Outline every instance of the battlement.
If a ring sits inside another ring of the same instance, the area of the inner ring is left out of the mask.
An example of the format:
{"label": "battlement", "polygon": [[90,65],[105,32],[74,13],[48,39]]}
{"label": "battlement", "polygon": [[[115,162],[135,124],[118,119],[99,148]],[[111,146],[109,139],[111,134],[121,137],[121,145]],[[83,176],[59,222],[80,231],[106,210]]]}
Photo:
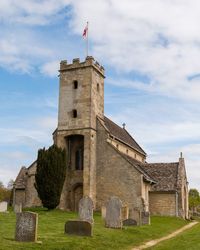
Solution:
{"label": "battlement", "polygon": [[80,68],[91,67],[91,66],[99,72],[104,78],[104,67],[102,66],[96,61],[94,59],[92,56],[87,56],[85,61],[84,62],[80,62],[80,59],[78,58],[73,59],[72,63],[70,64],[67,63],[67,60],[62,60],[60,63],[60,70],[58,71],[62,72],[65,71],[72,70]]}

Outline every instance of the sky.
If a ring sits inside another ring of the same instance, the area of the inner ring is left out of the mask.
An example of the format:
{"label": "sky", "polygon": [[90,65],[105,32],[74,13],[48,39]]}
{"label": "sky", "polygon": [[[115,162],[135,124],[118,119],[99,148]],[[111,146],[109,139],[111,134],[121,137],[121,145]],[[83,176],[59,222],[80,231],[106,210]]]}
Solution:
{"label": "sky", "polygon": [[69,63],[77,56],[81,61],[85,61],[85,40],[81,37],[85,26],[89,21],[89,52],[105,69],[105,114],[118,124],[126,123],[126,128],[143,148],[147,154],[147,162],[177,162],[182,151],[185,159],[187,173],[190,188],[196,188],[200,190],[200,57],[200,1],[196,0],[94,0],[1,0],[0,5],[0,150],[0,179],[6,186],[10,179],[15,179],[22,165],[28,167],[37,157],[38,148],[49,147],[52,143],[52,132],[56,129],[58,108],[58,91],[59,81],[58,76],[59,62],[66,59]]}

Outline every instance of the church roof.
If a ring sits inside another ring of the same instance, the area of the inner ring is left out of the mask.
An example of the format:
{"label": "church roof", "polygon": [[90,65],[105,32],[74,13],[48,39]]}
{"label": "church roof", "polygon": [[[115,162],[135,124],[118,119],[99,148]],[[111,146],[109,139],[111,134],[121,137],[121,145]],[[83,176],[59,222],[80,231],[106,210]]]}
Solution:
{"label": "church roof", "polygon": [[139,167],[140,172],[142,172],[146,180],[150,180],[155,183],[152,187],[152,191],[175,191],[177,190],[178,172],[179,162],[169,163],[142,163],[137,161],[131,157],[126,155],[125,157],[135,166]]}
{"label": "church roof", "polygon": [[22,167],[14,183],[15,188],[18,189],[25,189],[26,181],[26,177],[27,171],[26,167]]}
{"label": "church roof", "polygon": [[122,128],[105,116],[104,115],[104,119],[105,125],[111,135],[117,139],[128,145],[136,150],[142,154],[146,156],[146,154],[145,152],[133,138],[127,131],[126,129]]}
{"label": "church roof", "polygon": [[152,186],[152,191],[174,191],[177,189],[178,171],[179,163],[177,162],[173,162],[175,163],[150,163],[140,164],[141,167],[145,170],[147,174],[153,178],[156,182],[157,183]]}
{"label": "church roof", "polygon": [[149,174],[143,166],[145,164],[143,164],[135,159],[127,155],[120,152],[124,157],[129,162],[141,173],[143,174],[145,180],[150,182],[152,183],[156,183],[156,180],[150,175]]}

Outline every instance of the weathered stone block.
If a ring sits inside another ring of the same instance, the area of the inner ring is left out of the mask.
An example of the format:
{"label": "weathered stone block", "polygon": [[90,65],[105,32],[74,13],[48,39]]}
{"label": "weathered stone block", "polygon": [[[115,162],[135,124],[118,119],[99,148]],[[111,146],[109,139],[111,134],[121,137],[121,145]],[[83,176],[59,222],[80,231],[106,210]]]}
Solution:
{"label": "weathered stone block", "polygon": [[130,219],[123,220],[123,226],[137,226],[137,221],[133,219],[129,218]]}
{"label": "weathered stone block", "polygon": [[14,207],[14,212],[17,213],[21,213],[22,211],[22,204],[21,203],[19,204],[15,204]]}
{"label": "weathered stone block", "polygon": [[68,234],[82,236],[92,236],[92,224],[90,222],[86,221],[72,220],[70,220],[66,222],[65,227],[65,233]]}
{"label": "weathered stone block", "polygon": [[91,223],[93,223],[94,219],[93,221],[93,209],[94,207],[93,202],[91,198],[87,196],[83,197],[79,202],[79,219],[83,221],[87,221]]}
{"label": "weathered stone block", "polygon": [[16,216],[16,224],[15,239],[16,241],[27,242],[32,242],[37,241],[37,232],[38,218],[38,214],[31,212],[23,212],[21,213],[17,213]]}
{"label": "weathered stone block", "polygon": [[127,206],[123,206],[125,207],[122,207],[121,214],[122,220],[124,220],[128,219],[129,212],[129,208]]}
{"label": "weathered stone block", "polygon": [[150,213],[148,212],[141,212],[141,224],[143,225],[147,225],[145,224],[149,225],[150,223]]}
{"label": "weathered stone block", "polygon": [[105,226],[111,228],[122,228],[122,224],[121,215],[122,204],[121,200],[117,197],[114,196],[110,198],[111,199],[107,202],[106,209],[106,217]]}
{"label": "weathered stone block", "polygon": [[7,212],[7,205],[8,205],[6,201],[2,201],[4,202],[0,202],[0,212]]}
{"label": "weathered stone block", "polygon": [[106,208],[107,207],[103,206],[101,208],[101,215],[102,219],[105,219],[106,217]]}

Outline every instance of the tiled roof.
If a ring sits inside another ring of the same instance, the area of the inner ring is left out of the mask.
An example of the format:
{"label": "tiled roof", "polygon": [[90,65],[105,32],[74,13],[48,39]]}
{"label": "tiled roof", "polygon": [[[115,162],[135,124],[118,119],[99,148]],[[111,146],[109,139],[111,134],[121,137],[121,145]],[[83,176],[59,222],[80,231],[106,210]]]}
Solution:
{"label": "tiled roof", "polygon": [[26,178],[27,171],[26,167],[22,167],[14,183],[16,189],[25,189],[26,182],[27,176]]}
{"label": "tiled roof", "polygon": [[156,183],[156,180],[150,175],[149,174],[143,166],[143,165],[145,165],[140,162],[129,156],[122,153],[120,154],[123,154],[124,158],[126,158],[139,172],[143,174],[145,180],[150,181],[148,182]]}
{"label": "tiled roof", "polygon": [[178,170],[179,164],[178,162],[172,163],[142,163],[137,161],[131,157],[126,155],[125,157],[130,161],[131,161],[133,165],[137,166],[144,175],[145,179],[153,180],[155,183],[152,187],[152,191],[173,191],[177,190],[177,186]]}
{"label": "tiled roof", "polygon": [[150,163],[140,164],[141,166],[149,176],[150,176],[157,182],[152,188],[153,191],[173,191],[177,189],[177,183],[178,169],[179,163],[177,162],[173,163]]}
{"label": "tiled roof", "polygon": [[108,118],[105,115],[104,118],[105,125],[111,135],[116,138],[133,148],[140,152],[141,154],[146,155],[145,151],[139,146],[139,145],[132,137],[127,131],[126,129],[122,128],[116,124]]}

